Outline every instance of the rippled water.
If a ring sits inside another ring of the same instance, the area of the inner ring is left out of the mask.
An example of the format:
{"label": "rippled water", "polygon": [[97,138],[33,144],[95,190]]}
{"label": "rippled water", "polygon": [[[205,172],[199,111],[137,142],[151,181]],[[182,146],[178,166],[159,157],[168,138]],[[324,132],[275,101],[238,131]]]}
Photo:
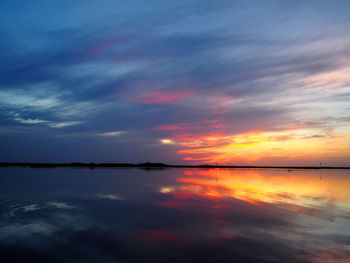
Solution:
{"label": "rippled water", "polygon": [[0,250],[1,262],[248,262],[338,262],[350,262],[350,170],[308,170],[220,169],[175,169],[153,170],[131,169],[76,169],[66,168],[44,169],[22,168],[0,168]]}

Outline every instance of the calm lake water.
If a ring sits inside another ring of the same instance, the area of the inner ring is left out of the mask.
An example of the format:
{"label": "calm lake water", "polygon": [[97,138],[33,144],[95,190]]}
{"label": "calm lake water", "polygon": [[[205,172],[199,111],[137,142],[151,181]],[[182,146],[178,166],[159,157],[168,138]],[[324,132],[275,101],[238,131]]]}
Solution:
{"label": "calm lake water", "polygon": [[313,170],[221,169],[174,169],[155,170],[129,169],[82,169],[62,168],[46,169],[24,168],[0,168],[0,262],[7,262],[247,262],[294,262],[341,263],[350,262],[350,170]]}

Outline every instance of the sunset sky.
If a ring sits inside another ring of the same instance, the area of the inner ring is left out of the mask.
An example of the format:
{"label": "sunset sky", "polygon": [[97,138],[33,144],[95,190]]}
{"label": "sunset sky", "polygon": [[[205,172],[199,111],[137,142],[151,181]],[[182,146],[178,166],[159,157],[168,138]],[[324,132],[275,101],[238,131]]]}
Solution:
{"label": "sunset sky", "polygon": [[19,1],[3,0],[0,5],[0,162],[162,162],[174,164],[291,165],[350,165],[350,4],[349,0],[281,1],[213,1],[201,0],[153,1],[149,0],[121,1],[104,0],[96,1]]}

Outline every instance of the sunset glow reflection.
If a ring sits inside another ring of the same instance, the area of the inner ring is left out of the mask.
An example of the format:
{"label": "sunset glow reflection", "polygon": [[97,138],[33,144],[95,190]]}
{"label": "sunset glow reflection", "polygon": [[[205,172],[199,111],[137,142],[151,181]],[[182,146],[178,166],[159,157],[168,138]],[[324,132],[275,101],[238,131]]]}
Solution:
{"label": "sunset glow reflection", "polygon": [[343,203],[350,206],[350,191],[349,193],[350,178],[335,175],[329,176],[324,174],[322,170],[318,171],[313,170],[312,172],[302,171],[303,176],[299,176],[297,170],[291,171],[286,169],[278,170],[262,170],[246,169],[242,170],[222,169],[204,169],[198,170],[192,169],[188,169],[176,180],[181,184],[177,188],[173,187],[163,187],[160,191],[165,194],[184,195],[191,193],[209,199],[218,198],[216,199],[236,198],[251,203],[257,204],[265,202],[272,203],[294,203],[307,206],[321,205],[327,201],[332,200]]}

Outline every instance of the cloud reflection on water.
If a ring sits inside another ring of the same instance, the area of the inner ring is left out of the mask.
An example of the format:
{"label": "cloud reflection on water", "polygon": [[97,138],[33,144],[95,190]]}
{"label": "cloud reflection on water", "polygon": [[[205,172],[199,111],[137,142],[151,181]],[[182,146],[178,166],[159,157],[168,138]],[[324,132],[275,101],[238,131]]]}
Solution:
{"label": "cloud reflection on water", "polygon": [[[52,262],[141,262],[285,262],[289,263],[302,262],[326,263],[333,262],[348,262],[350,258],[349,242],[350,238],[349,223],[350,214],[348,185],[350,179],[347,171],[320,171],[254,170],[210,169],[170,169],[151,171],[132,169],[97,169],[93,172],[83,169],[23,170],[18,173],[8,171],[4,176],[0,198],[0,212],[7,211],[7,203],[22,203],[20,199],[4,197],[19,192],[24,199],[33,201],[25,204],[26,210],[19,210],[13,217],[0,219],[0,253],[5,261],[18,262],[28,261],[45,262],[50,258]],[[30,175],[31,184],[17,185]]]}

